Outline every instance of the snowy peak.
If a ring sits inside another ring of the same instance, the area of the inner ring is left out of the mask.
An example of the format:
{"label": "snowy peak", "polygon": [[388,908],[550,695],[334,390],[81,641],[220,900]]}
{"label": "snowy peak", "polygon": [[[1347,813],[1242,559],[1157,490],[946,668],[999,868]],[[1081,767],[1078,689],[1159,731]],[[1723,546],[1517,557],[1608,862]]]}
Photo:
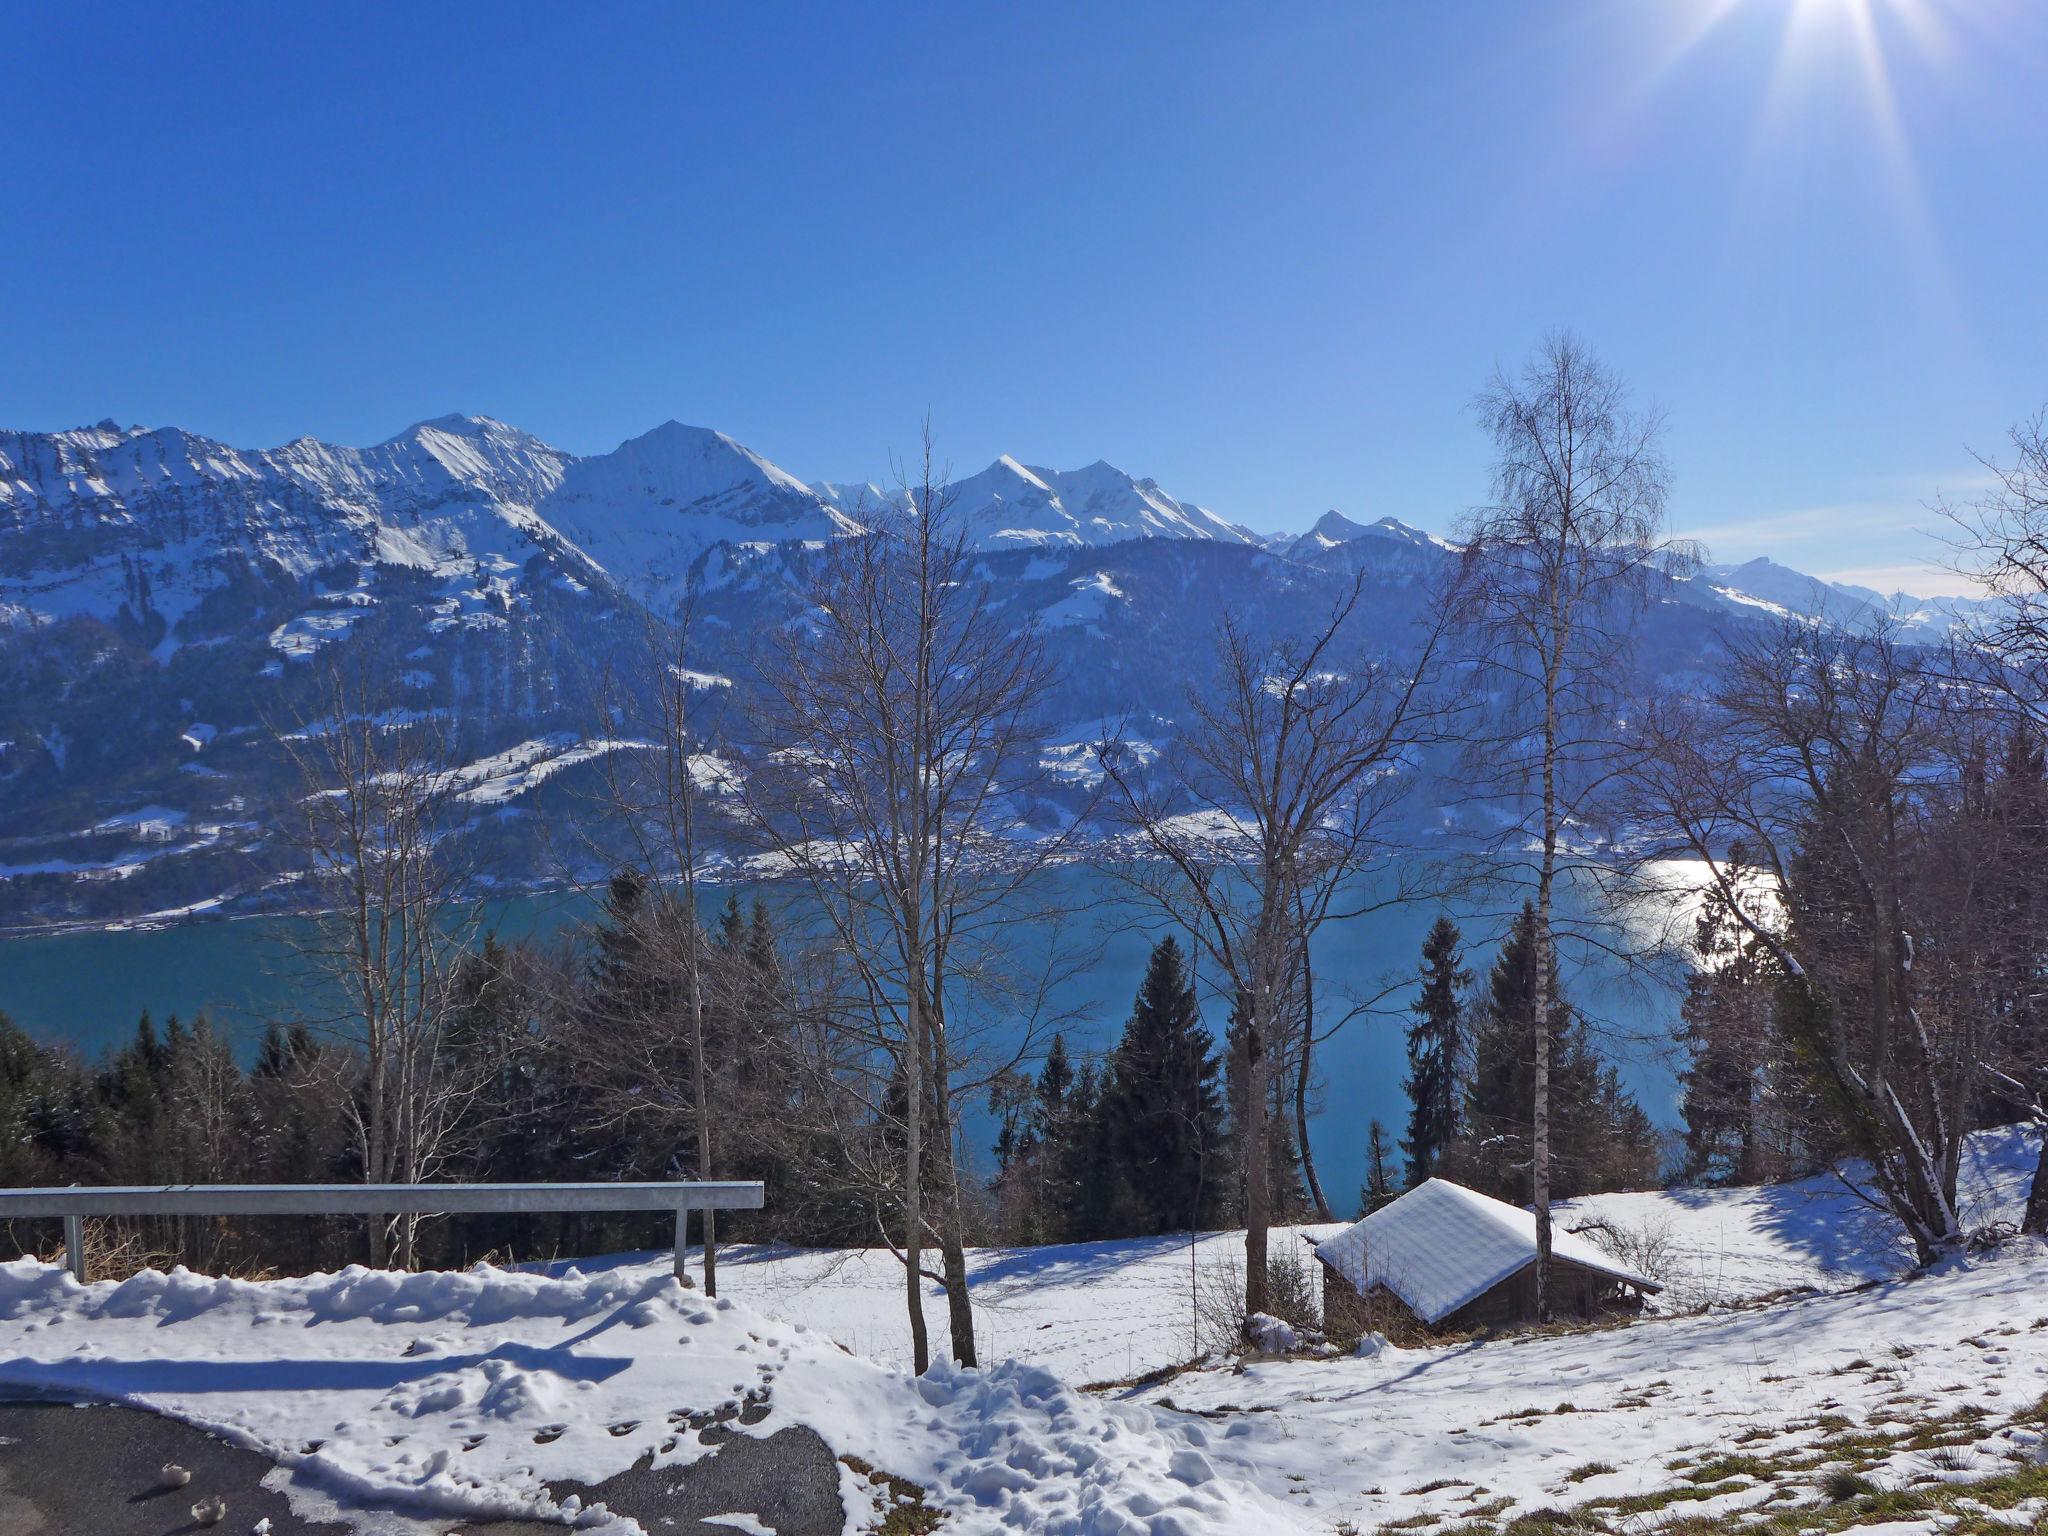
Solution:
{"label": "snowy peak", "polygon": [[1392,517],[1384,517],[1370,524],[1362,524],[1334,509],[1324,513],[1307,533],[1278,545],[1291,559],[1307,560],[1361,540],[1385,541],[1401,548],[1413,550],[1447,549],[1451,547],[1443,540],[1419,528]]}
{"label": "snowy peak", "polygon": [[1172,497],[1153,480],[1136,478],[1101,459],[1081,469],[1063,472],[1026,464],[1004,454],[984,471],[952,485],[954,507],[966,521],[973,541],[984,548],[1043,546],[1092,547],[1138,538],[1191,538],[1237,543],[1253,542],[1245,532],[1208,509]]}
{"label": "snowy peak", "polygon": [[1332,508],[1324,513],[1310,530],[1310,536],[1331,543],[1344,542],[1367,534],[1370,529]]}
{"label": "snowy peak", "polygon": [[607,453],[571,462],[556,489],[536,506],[537,515],[636,595],[665,608],[680,596],[699,557],[715,545],[825,540],[854,530],[854,521],[812,487],[720,432],[669,421]]}

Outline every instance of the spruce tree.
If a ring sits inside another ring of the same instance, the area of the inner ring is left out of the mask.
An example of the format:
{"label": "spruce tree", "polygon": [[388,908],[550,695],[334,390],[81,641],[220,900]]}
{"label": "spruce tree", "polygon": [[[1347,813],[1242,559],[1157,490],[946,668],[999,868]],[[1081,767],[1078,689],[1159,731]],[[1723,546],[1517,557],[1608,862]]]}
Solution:
{"label": "spruce tree", "polygon": [[1407,1136],[1400,1146],[1406,1157],[1406,1182],[1412,1187],[1433,1175],[1442,1152],[1458,1135],[1462,1069],[1466,1048],[1464,1038],[1464,994],[1473,979],[1461,962],[1461,931],[1446,914],[1437,918],[1422,946],[1421,984],[1410,1010],[1414,1018],[1407,1031],[1409,1075],[1404,1085],[1412,1103]]}
{"label": "spruce tree", "polygon": [[1359,1215],[1368,1215],[1391,1203],[1400,1193],[1394,1188],[1390,1166],[1391,1159],[1384,1125],[1377,1119],[1373,1119],[1369,1128],[1367,1181],[1361,1191]]}
{"label": "spruce tree", "polygon": [[[1536,922],[1533,907],[1525,905],[1493,966],[1474,1042],[1474,1072],[1465,1095],[1465,1126],[1447,1161],[1452,1175],[1497,1198],[1528,1204],[1532,1179],[1528,1131],[1535,1095]],[[1551,1193],[1558,1199],[1650,1184],[1656,1175],[1657,1140],[1653,1128],[1611,1068],[1601,1060],[1577,1011],[1563,998],[1553,949],[1543,992],[1550,1005],[1546,1022],[1551,1070]]]}
{"label": "spruce tree", "polygon": [[1202,1023],[1195,989],[1178,942],[1170,935],[1154,946],[1122,1038],[1110,1061],[1101,1104],[1106,1153],[1113,1173],[1112,1206],[1121,1195],[1141,1236],[1210,1225],[1224,1189],[1220,1153],[1223,1137],[1223,1108],[1212,1038]]}

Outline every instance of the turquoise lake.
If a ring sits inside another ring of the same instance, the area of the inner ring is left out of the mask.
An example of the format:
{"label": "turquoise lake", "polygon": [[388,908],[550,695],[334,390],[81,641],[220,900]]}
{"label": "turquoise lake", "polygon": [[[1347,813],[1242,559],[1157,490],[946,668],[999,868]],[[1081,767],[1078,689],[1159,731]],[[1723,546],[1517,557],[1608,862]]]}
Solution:
{"label": "turquoise lake", "polygon": [[[89,1060],[130,1035],[145,1008],[158,1020],[205,1011],[247,1054],[269,1020],[325,1016],[319,986],[309,983],[290,950],[291,932],[304,919],[265,917],[197,922],[174,927],[0,939],[0,1010],[38,1039],[66,1042]],[[1319,1049],[1321,1108],[1310,1128],[1326,1189],[1339,1214],[1347,1214],[1363,1178],[1369,1123],[1377,1117],[1397,1139],[1407,1118],[1402,1006],[1414,988],[1405,985],[1375,1013],[1355,1019]],[[1119,1034],[1156,928],[1101,876],[1069,872],[1055,877],[1093,902],[1089,966],[1056,989],[1053,1004],[1071,1045],[1085,1051],[1110,1047]],[[1328,1021],[1413,970],[1421,939],[1439,909],[1419,905],[1328,924],[1315,949],[1319,1016]],[[1567,974],[1567,993],[1603,1026],[1603,1042],[1651,1114],[1663,1124],[1675,1120],[1675,1085],[1665,1047],[1676,1012],[1675,995],[1606,985],[1598,973]],[[590,911],[587,898],[566,894],[523,897],[493,906],[489,920],[505,937],[559,933]],[[1483,978],[1493,946],[1471,922],[1467,964]],[[1227,1011],[1212,998],[1205,1005],[1210,1027],[1220,1036]],[[725,901],[724,891],[707,892],[707,916]]]}

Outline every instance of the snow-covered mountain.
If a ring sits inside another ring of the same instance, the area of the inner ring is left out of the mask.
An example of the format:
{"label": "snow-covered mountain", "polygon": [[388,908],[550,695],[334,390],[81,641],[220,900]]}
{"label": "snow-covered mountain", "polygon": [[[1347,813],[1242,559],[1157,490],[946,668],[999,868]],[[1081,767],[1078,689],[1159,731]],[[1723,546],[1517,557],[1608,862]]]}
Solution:
{"label": "snow-covered mountain", "polygon": [[533,509],[559,483],[571,458],[528,434],[487,418],[448,417],[420,424],[373,448],[347,448],[301,439],[270,451],[241,450],[174,428],[149,430],[112,424],[50,434],[0,433],[0,630],[75,616],[113,617],[125,611],[140,624],[155,619],[172,636],[216,593],[250,580],[309,583],[317,573],[355,561],[434,571],[460,562],[515,567],[541,545],[558,542]]}
{"label": "snow-covered mountain", "polygon": [[[951,502],[978,546],[988,549],[1027,547],[1073,548],[1096,547],[1141,538],[1186,538],[1248,544],[1256,542],[1250,534],[1208,509],[1170,496],[1155,480],[1137,478],[1103,461],[1069,472],[1026,465],[1005,454],[980,473],[951,483]],[[838,509],[851,516],[858,505],[894,499],[872,485],[844,486],[821,483],[813,489],[830,496]]]}
{"label": "snow-covered mountain", "polygon": [[680,593],[694,563],[713,545],[824,540],[856,529],[856,523],[806,484],[724,434],[671,421],[604,454],[570,461],[558,485],[537,507],[538,514],[636,596],[659,603]]}
{"label": "snow-covered mountain", "polygon": [[[0,433],[0,926],[55,919],[89,921],[267,898],[285,869],[272,840],[296,781],[276,734],[295,720],[312,729],[325,702],[319,658],[345,659],[385,685],[397,716],[446,720],[466,763],[482,868],[498,881],[538,878],[550,858],[547,812],[597,753],[588,736],[614,653],[696,590],[692,666],[736,681],[726,696],[743,701],[762,638],[799,618],[804,564],[895,498],[873,485],[809,484],[723,434],[670,422],[603,454],[577,458],[492,418],[446,416],[364,449],[305,440],[249,451],[182,431],[101,425],[57,433]],[[1004,611],[1040,627],[1057,681],[1047,704],[1065,778],[1105,720],[1136,720],[1167,734],[1225,612],[1256,632],[1289,629],[1361,573],[1373,591],[1356,618],[1363,644],[1398,648],[1455,550],[1446,539],[1388,517],[1368,524],[1328,511],[1305,534],[1258,539],[1220,515],[1102,462],[1062,473],[1004,457],[951,489]],[[1645,624],[1640,666],[1677,687],[1710,675],[1723,629],[1781,613],[1861,625],[1898,604],[1755,560],[1678,582]],[[1909,605],[1908,621],[1935,636],[1970,610],[1955,600]],[[1029,820],[1058,819],[1051,803],[1019,811]]]}
{"label": "snow-covered mountain", "polygon": [[1334,509],[1324,513],[1307,532],[1296,537],[1283,536],[1273,542],[1292,559],[1310,560],[1331,549],[1363,539],[1381,540],[1413,551],[1448,550],[1454,547],[1448,541],[1391,517],[1384,517],[1371,524],[1362,524]]}
{"label": "snow-covered mountain", "polygon": [[1819,621],[1842,627],[1864,629],[1884,622],[1895,626],[1906,635],[1938,639],[1957,627],[1981,621],[2000,601],[1994,598],[1958,596],[1920,597],[1902,592],[1887,594],[1859,585],[1826,581],[1759,557],[1740,564],[1709,565],[1700,572],[1697,582],[1728,602],[1753,607],[1773,614]]}

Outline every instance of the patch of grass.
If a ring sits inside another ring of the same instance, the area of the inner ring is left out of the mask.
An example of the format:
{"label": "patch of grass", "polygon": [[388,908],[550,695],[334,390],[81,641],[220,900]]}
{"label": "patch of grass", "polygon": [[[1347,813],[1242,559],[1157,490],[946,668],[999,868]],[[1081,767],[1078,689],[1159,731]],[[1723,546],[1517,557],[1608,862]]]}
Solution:
{"label": "patch of grass", "polygon": [[1650,1514],[1689,1502],[1701,1502],[1742,1490],[1749,1485],[1736,1479],[1711,1484],[1681,1483],[1662,1490],[1612,1499],[1595,1500],[1588,1508],[1625,1516]]}
{"label": "patch of grass", "polygon": [[1461,1480],[1446,1477],[1431,1480],[1406,1491],[1406,1496],[1422,1496],[1449,1488],[1463,1485]]}
{"label": "patch of grass", "polygon": [[[1846,1530],[1932,1516],[1940,1516],[1945,1536],[2013,1536],[2018,1528],[2008,1512],[2029,1501],[2048,1498],[2048,1465],[2031,1465],[2017,1471],[1969,1483],[1948,1484],[1921,1490],[1872,1491],[1819,1507],[1809,1506],[1781,1512],[1760,1520],[1753,1516],[1681,1516],[1657,1526],[1657,1536],[1830,1536]],[[1602,1527],[1602,1536],[1627,1536],[1619,1527]]]}
{"label": "patch of grass", "polygon": [[1878,1491],[1869,1479],[1851,1468],[1843,1467],[1830,1472],[1822,1479],[1821,1490],[1830,1503],[1842,1503],[1874,1494]]}
{"label": "patch of grass", "polygon": [[1573,1468],[1565,1474],[1565,1481],[1570,1484],[1580,1483],[1595,1477],[1613,1474],[1617,1469],[1610,1464],[1596,1461],[1583,1464]]}
{"label": "patch of grass", "polygon": [[873,1528],[875,1536],[928,1536],[939,1528],[945,1518],[943,1512],[926,1506],[926,1490],[917,1483],[877,1469],[860,1458],[848,1455],[840,1458],[841,1462],[872,1485],[887,1489],[888,1508],[880,1524]]}
{"label": "patch of grass", "polygon": [[1779,1470],[1770,1462],[1753,1455],[1732,1454],[1715,1457],[1692,1468],[1684,1474],[1688,1480],[1696,1484],[1723,1482],[1735,1478],[1746,1478],[1760,1482],[1771,1481]]}
{"label": "patch of grass", "polygon": [[1554,1509],[1540,1509],[1520,1516],[1509,1522],[1501,1536],[1560,1536],[1585,1529],[1574,1514]]}

